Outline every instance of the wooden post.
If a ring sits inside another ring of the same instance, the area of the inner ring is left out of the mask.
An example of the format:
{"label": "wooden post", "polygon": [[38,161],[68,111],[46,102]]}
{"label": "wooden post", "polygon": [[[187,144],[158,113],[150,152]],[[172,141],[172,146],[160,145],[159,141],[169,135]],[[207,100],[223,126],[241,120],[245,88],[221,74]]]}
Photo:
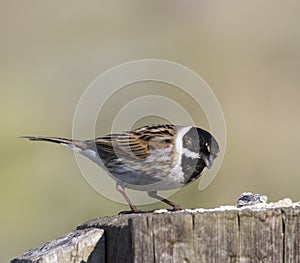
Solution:
{"label": "wooden post", "polygon": [[12,263],[79,262],[157,262],[244,262],[300,262],[300,207],[278,208],[267,208],[257,209],[245,208],[239,209],[232,207],[227,209],[195,210],[187,210],[178,212],[156,213],[134,214],[97,218],[79,226],[76,231],[36,249],[30,251],[12,261]]}

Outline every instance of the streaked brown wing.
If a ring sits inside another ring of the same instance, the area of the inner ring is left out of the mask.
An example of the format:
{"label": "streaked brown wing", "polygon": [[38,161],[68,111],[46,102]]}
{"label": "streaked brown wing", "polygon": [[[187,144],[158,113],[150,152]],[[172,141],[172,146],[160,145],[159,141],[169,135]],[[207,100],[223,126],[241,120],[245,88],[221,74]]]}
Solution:
{"label": "streaked brown wing", "polygon": [[161,149],[169,147],[174,141],[174,136],[176,129],[174,125],[155,125],[151,126],[144,126],[135,130],[130,132],[118,133],[96,138],[95,141],[99,154],[103,156],[104,152],[107,154],[111,154],[128,158],[134,158],[145,159],[151,154],[151,150],[156,149]]}

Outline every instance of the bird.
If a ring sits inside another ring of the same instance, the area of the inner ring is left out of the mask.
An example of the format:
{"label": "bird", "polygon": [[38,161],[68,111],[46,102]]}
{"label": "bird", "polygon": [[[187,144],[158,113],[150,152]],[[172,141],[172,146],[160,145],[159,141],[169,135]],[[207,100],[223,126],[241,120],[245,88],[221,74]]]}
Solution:
{"label": "bird", "polygon": [[220,151],[217,140],[207,131],[201,128],[193,126],[183,126],[171,124],[153,124],[140,127],[130,131],[118,132],[88,140],[80,140],[55,137],[27,136],[21,136],[32,141],[43,141],[60,144],[69,148],[85,156],[97,164],[109,174],[116,181],[116,189],[125,199],[133,213],[137,213],[142,212],[131,201],[125,191],[126,188],[141,191],[146,191],[149,196],[165,203],[172,207],[174,211],[182,210],[180,205],[158,195],[156,191],[176,189],[187,185],[193,182],[201,176],[203,170],[211,168],[215,159]]}

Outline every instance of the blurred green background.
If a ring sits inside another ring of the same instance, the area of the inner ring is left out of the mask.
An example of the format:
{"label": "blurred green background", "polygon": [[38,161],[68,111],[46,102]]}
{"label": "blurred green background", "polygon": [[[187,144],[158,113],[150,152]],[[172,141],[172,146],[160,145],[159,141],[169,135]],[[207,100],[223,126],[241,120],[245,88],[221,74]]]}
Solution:
{"label": "blurred green background", "polygon": [[[226,204],[234,204],[240,193],[247,191],[266,194],[271,202],[287,196],[299,201],[299,193],[300,111],[300,26],[299,19],[300,1],[260,1],[49,1],[14,1],[0,1],[0,56],[1,113],[0,188],[0,262],[6,262],[11,258],[74,229],[77,225],[96,216],[113,215],[127,207],[104,198],[91,188],[81,175],[72,152],[64,148],[44,143],[33,143],[16,138],[22,135],[45,135],[71,137],[74,110],[83,92],[95,77],[114,66],[136,59],[155,58],[171,60],[191,68],[206,80],[216,95],[223,109],[227,126],[227,146],[225,158],[217,177],[205,191],[198,191],[198,183],[189,186],[176,193],[171,199],[185,207],[198,207],[211,208]],[[97,132],[100,136],[109,129],[104,121]],[[152,83],[149,89],[155,94],[162,91]],[[165,207],[162,203],[141,208]],[[107,115],[107,121],[114,116]],[[107,112],[111,112],[108,103]]]}

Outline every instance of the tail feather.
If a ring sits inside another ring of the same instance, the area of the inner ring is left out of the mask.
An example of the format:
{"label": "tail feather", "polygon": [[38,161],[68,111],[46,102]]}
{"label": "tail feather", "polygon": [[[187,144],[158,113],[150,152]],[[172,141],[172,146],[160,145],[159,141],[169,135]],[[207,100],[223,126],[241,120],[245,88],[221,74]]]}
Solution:
{"label": "tail feather", "polygon": [[68,139],[64,138],[54,137],[49,137],[33,136],[22,136],[19,138],[24,138],[28,139],[32,141],[46,141],[56,143],[62,143],[69,144],[73,142],[73,140]]}
{"label": "tail feather", "polygon": [[82,141],[69,139],[57,137],[50,137],[32,136],[22,136],[18,138],[23,138],[28,139],[32,141],[44,141],[61,144],[67,146],[71,148],[76,147],[82,150],[84,150],[87,148],[87,144],[86,143]]}

